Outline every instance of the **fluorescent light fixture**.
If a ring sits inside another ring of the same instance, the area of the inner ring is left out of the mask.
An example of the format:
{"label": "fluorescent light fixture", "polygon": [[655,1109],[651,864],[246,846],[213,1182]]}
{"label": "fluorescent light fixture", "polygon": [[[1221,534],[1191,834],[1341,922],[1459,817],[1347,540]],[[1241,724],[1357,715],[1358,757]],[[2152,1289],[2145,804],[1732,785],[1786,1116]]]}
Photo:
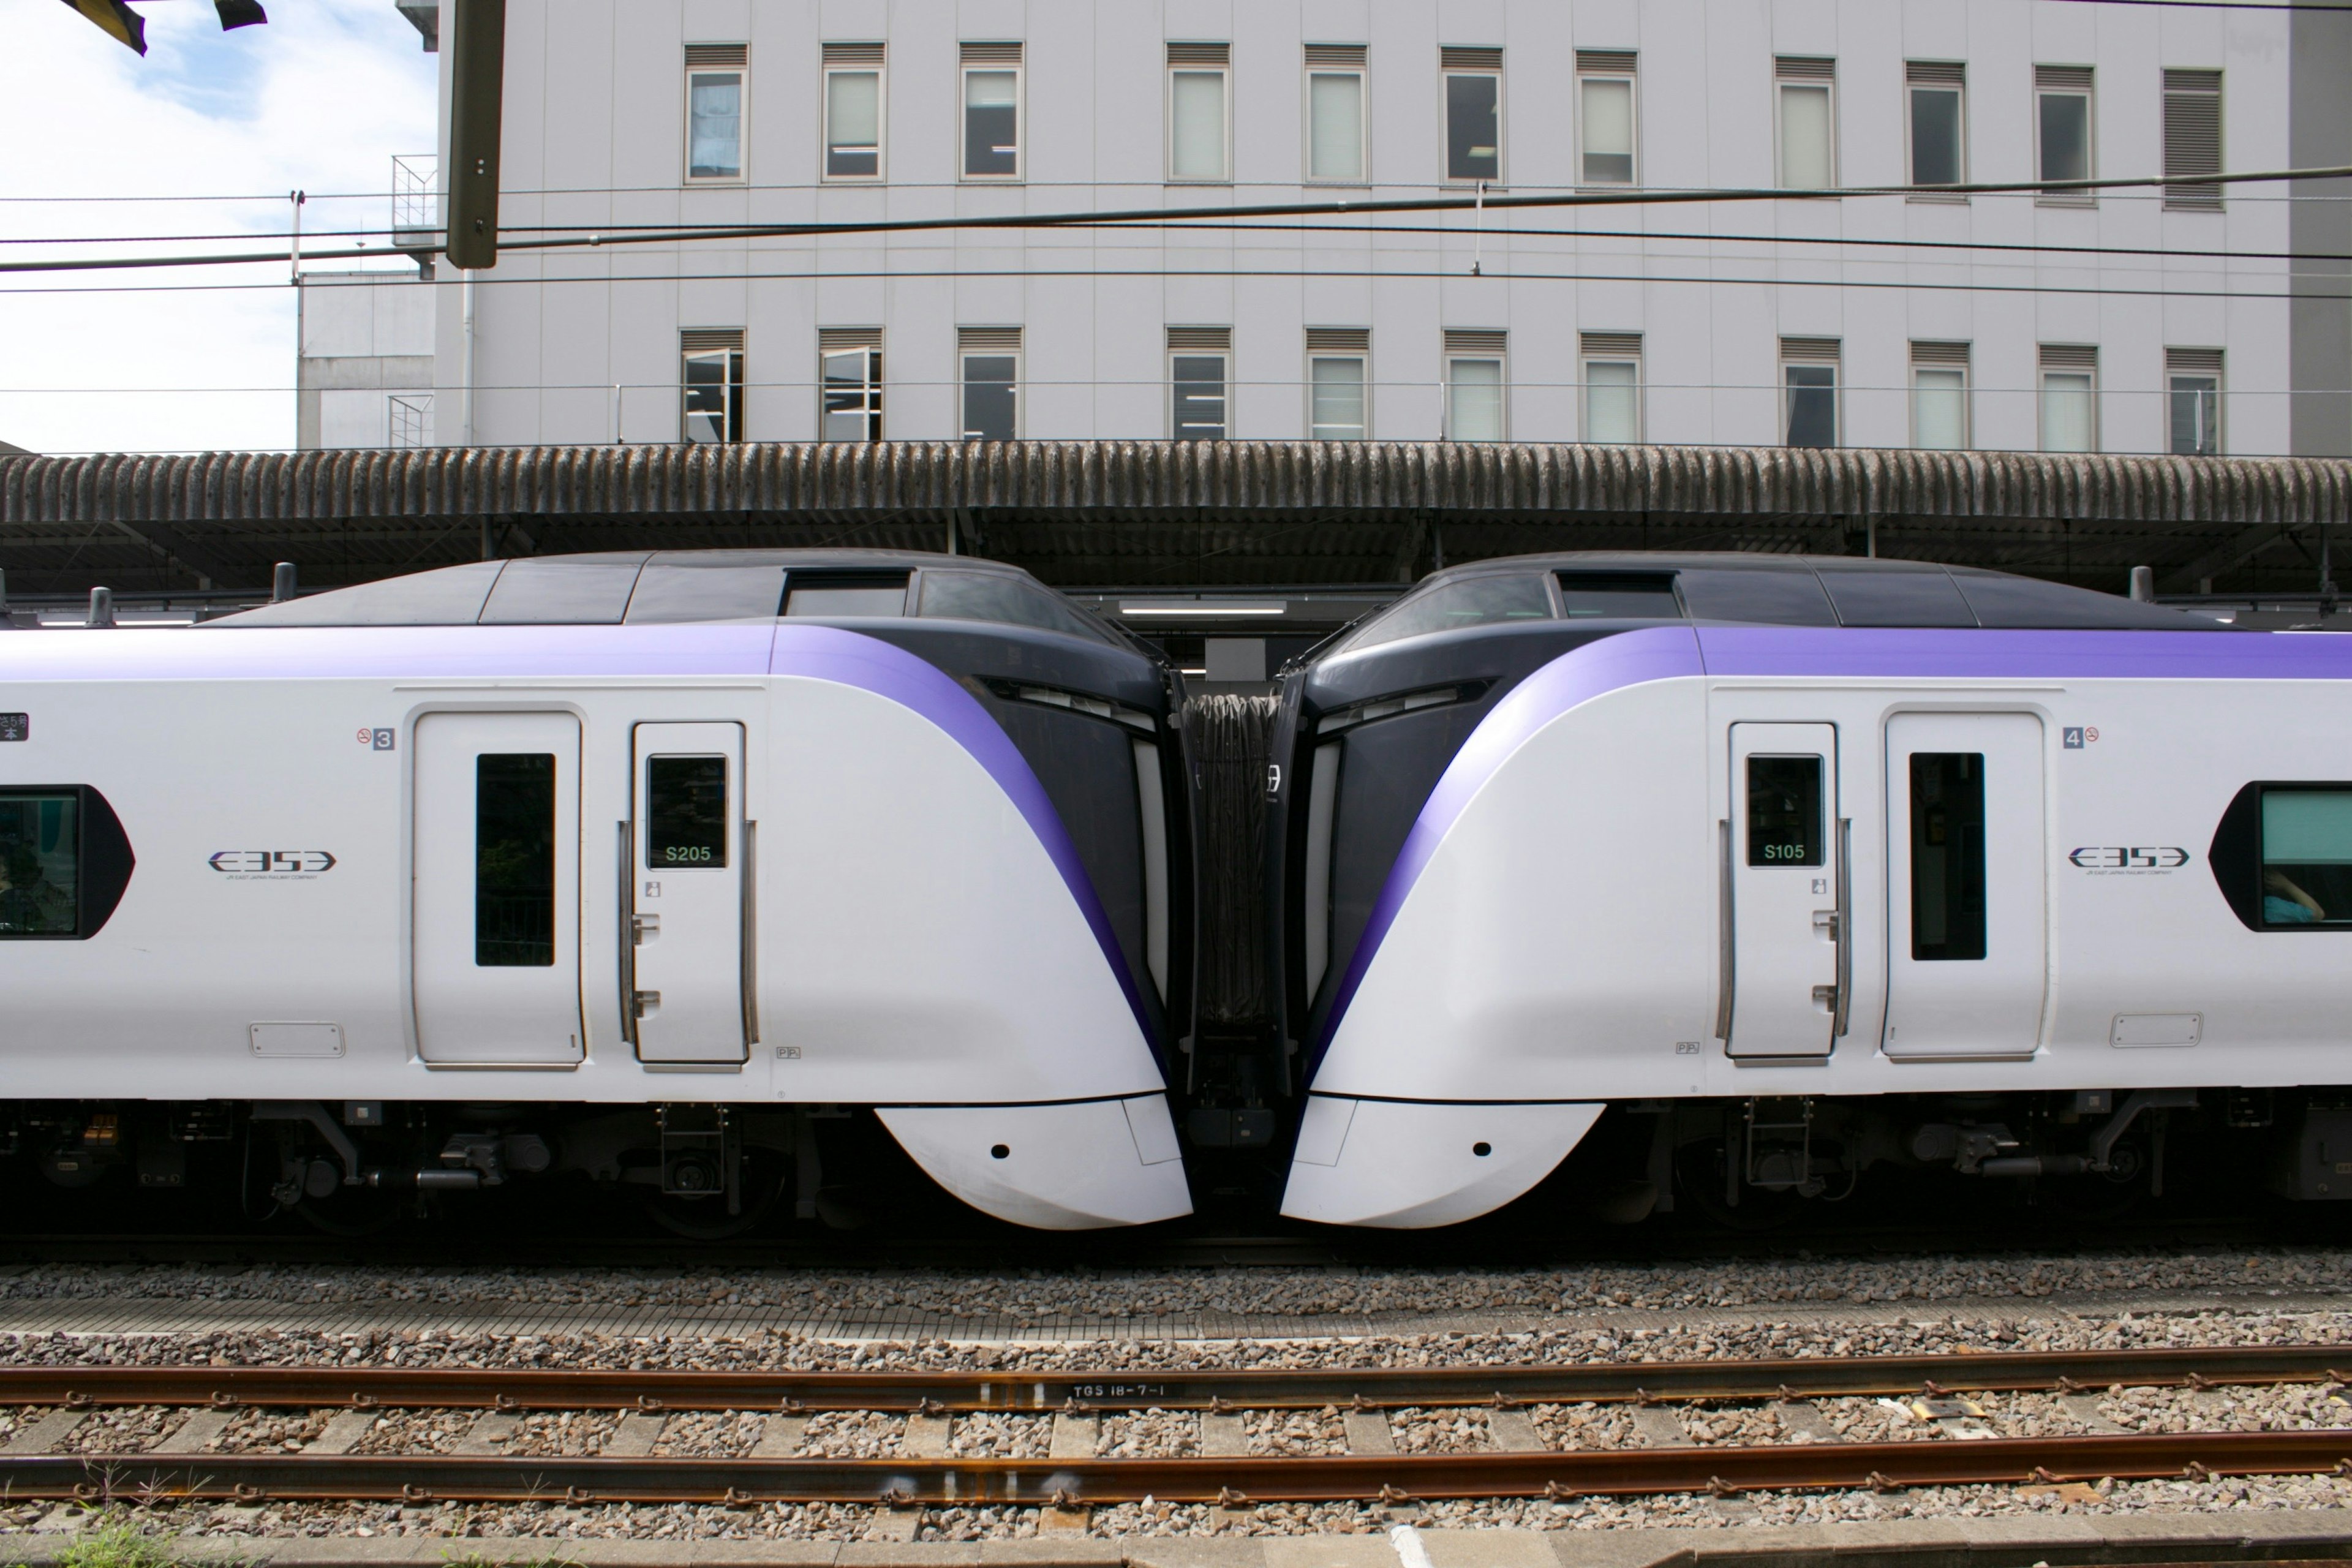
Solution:
{"label": "fluorescent light fixture", "polygon": [[1218,604],[1199,602],[1142,602],[1124,601],[1119,605],[1120,614],[1129,616],[1171,616],[1214,617],[1282,616],[1287,607],[1283,604],[1246,603]]}

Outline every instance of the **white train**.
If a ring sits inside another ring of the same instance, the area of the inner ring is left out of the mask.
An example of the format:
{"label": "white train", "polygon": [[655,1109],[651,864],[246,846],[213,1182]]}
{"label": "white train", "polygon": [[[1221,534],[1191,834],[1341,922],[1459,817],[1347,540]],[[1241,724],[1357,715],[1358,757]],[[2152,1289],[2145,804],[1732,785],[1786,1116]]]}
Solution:
{"label": "white train", "polygon": [[1349,1225],[1427,1227],[1481,1215],[1532,1189],[1602,1126],[1611,1142],[1591,1182],[1615,1218],[1633,1218],[1682,1194],[1718,1213],[1840,1195],[1882,1163],[2118,1186],[2160,1182],[2168,1119],[2254,1152],[2287,1197],[2352,1196],[2352,642],[2335,636],[2241,632],[2153,605],[1982,572],[1885,562],[1728,556],[1567,555],[1488,562],[1442,574],[1287,673],[1274,748],[1279,768],[1271,874],[1286,1030],[1307,1092],[1281,1207],[1292,1217]]}
{"label": "white train", "polygon": [[48,630],[0,637],[0,1083],[22,1151],[67,1185],[118,1173],[170,1187],[204,1142],[254,1138],[261,1187],[329,1216],[366,1191],[472,1188],[564,1171],[636,1187],[690,1229],[745,1224],[782,1190],[809,1212],[862,1107],[944,1188],[987,1213],[1032,1226],[1078,1227],[1156,1221],[1191,1212],[1166,1088],[1192,1003],[1192,784],[1181,752],[1177,672],[1013,568],[897,552],[648,552],[485,562],[315,595],[186,629]]}

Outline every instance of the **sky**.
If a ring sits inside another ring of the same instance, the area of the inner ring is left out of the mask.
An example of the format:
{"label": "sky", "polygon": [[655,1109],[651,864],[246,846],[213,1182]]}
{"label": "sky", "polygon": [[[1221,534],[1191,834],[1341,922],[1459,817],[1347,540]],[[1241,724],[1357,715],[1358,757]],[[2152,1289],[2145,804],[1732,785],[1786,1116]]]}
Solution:
{"label": "sky", "polygon": [[[390,0],[266,0],[269,23],[224,33],[207,0],[138,0],[149,47],[142,59],[57,0],[0,0],[0,256],[9,260],[119,253],[108,241],[131,236],[284,236],[295,188],[308,192],[303,230],[378,229],[388,224],[392,157],[434,149],[436,59]],[[45,453],[289,448],[295,440],[296,306],[286,261],[267,266],[0,276],[0,441]],[[188,240],[189,251],[274,250],[282,237]]]}

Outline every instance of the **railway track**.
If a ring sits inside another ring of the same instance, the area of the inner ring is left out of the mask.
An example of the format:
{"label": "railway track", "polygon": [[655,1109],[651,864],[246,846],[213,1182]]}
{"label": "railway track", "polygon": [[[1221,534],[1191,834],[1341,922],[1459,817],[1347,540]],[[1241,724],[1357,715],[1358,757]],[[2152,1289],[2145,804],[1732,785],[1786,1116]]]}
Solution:
{"label": "railway track", "polygon": [[[0,1449],[0,1494],[16,1499],[596,1502],[984,1504],[1076,1509],[1149,1499],[1234,1506],[1283,1502],[1911,1487],[2352,1471],[2352,1426],[2283,1430],[2102,1431],[2065,1436],[2010,1436],[1964,1429],[1969,1394],[2030,1393],[2083,1401],[2107,1385],[2218,1391],[2248,1385],[2346,1384],[2352,1346],[2258,1347],[1424,1369],[1060,1373],[908,1372],[802,1373],[289,1367],[0,1367],[0,1405],[46,1407]],[[1759,1403],[1801,1414],[1814,1398],[1902,1395],[1946,1427],[1916,1438],[1859,1443],[1817,1427],[1813,1440],[1726,1443],[1675,1437],[1674,1407]],[[1097,1458],[1094,1424],[1121,1412],[1198,1412],[1199,1453],[1179,1458]],[[1344,1411],[1349,1451],[1299,1458],[1248,1453],[1244,1415],[1301,1409]],[[625,1412],[595,1455],[499,1453],[516,1420],[534,1411]],[[1399,1453],[1388,1437],[1388,1412],[1435,1408],[1481,1411],[1493,1447],[1480,1452]],[[831,1411],[904,1416],[903,1452],[867,1459],[799,1453],[809,1423]],[[473,1412],[473,1429],[457,1451],[352,1452],[380,1414],[417,1410]],[[1559,1449],[1539,1435],[1528,1412],[1566,1405],[1630,1407],[1644,1445]],[[745,1452],[696,1455],[655,1453],[664,1422],[687,1411],[759,1415],[761,1435]],[[1026,1458],[951,1453],[947,1436],[956,1419],[992,1415],[1051,1421],[1051,1452]],[[123,1406],[186,1412],[150,1449],[60,1452],[80,1424]],[[249,1409],[334,1413],[298,1451],[218,1450],[220,1436]]]}

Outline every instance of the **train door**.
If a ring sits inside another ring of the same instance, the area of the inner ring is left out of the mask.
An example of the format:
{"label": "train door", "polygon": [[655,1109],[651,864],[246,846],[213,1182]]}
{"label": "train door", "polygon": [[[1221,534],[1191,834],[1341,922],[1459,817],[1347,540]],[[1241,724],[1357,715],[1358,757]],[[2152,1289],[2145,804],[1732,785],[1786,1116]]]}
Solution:
{"label": "train door", "polygon": [[583,1059],[579,941],[579,722],[572,714],[541,713],[428,713],[418,721],[414,738],[413,987],[420,1056],[435,1064],[572,1064]]}
{"label": "train door", "polygon": [[641,1061],[713,1064],[746,1060],[750,1038],[748,990],[750,839],[742,808],[744,731],[738,723],[642,723],[635,730],[631,889],[633,1035]]}
{"label": "train door", "polygon": [[1738,1057],[1815,1057],[1829,1054],[1841,1022],[1844,843],[1837,813],[1837,734],[1830,724],[1741,722],[1730,726],[1732,817],[1726,856],[1729,1008],[1727,1051]]}
{"label": "train door", "polygon": [[1898,714],[1887,731],[1888,997],[1884,1047],[1888,1056],[1950,1058],[2029,1056],[2039,1043],[2046,983],[2043,730],[2036,715],[2011,714]]}

